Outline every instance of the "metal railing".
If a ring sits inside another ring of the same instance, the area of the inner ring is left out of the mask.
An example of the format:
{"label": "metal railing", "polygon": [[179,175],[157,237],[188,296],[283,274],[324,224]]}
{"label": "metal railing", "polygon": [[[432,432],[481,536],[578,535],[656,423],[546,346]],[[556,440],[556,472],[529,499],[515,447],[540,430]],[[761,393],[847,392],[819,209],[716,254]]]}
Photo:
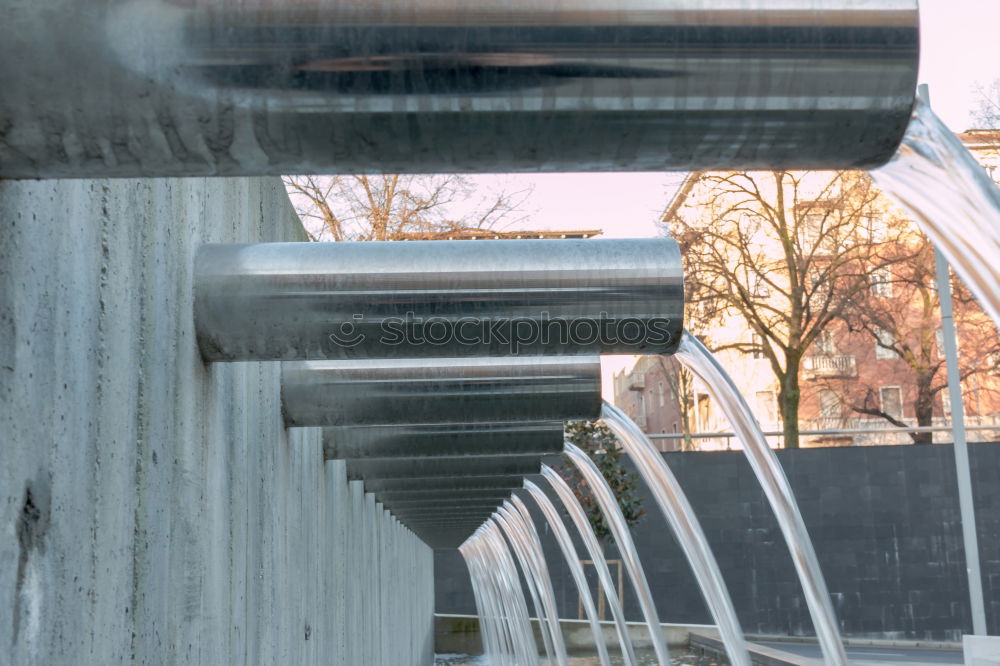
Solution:
{"label": "metal railing", "polygon": [[[928,426],[898,427],[894,426],[871,428],[819,429],[798,431],[800,436],[847,436],[873,434],[896,434],[949,432],[953,429],[950,424],[942,426]],[[732,432],[704,432],[687,434],[681,433],[654,433],[646,435],[653,440],[713,439],[722,439],[727,440],[727,449],[732,438],[737,436]],[[1000,437],[1000,423],[991,425],[966,425],[966,431],[996,431]],[[762,433],[767,437],[781,437],[785,434],[779,430],[772,430]]]}
{"label": "metal railing", "polygon": [[856,357],[852,355],[843,355],[811,355],[804,358],[804,369],[807,374],[817,377],[857,377],[857,371]]}

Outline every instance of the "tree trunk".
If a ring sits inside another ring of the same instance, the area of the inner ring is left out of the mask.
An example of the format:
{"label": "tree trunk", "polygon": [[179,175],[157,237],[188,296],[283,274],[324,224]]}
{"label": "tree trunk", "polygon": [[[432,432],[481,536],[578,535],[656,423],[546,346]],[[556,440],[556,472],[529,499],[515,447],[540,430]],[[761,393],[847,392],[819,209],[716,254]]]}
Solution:
{"label": "tree trunk", "polygon": [[[933,412],[933,394],[930,389],[930,383],[933,378],[918,374],[916,385],[917,390],[914,404],[917,426],[922,427],[932,426]],[[933,433],[929,432],[910,433],[914,444],[933,444]]]}
{"label": "tree trunk", "polygon": [[779,401],[783,427],[784,448],[795,449],[799,448],[799,422],[798,413],[800,401],[799,372],[800,358],[788,357],[784,375],[780,379]]}

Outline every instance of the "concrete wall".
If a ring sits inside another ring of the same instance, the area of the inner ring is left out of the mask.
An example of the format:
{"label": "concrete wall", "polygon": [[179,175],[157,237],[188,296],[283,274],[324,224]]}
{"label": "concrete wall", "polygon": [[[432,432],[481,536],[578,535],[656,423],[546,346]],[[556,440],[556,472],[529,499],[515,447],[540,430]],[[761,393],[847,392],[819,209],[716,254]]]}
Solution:
{"label": "concrete wall", "polygon": [[[897,446],[780,450],[779,457],[795,491],[846,636],[956,641],[971,628],[953,452],[951,445]],[[745,632],[761,634],[811,635],[812,626],[786,546],[769,507],[742,452],[664,453],[696,511],[719,563]],[[663,622],[691,624],[711,622],[689,568],[655,504],[642,487],[646,515],[632,532]],[[1000,443],[970,444],[981,561],[990,634],[1000,633]],[[440,551],[436,554],[437,610],[441,613],[475,613],[466,570],[456,554]],[[562,617],[577,617],[578,594],[542,516],[536,513]],[[626,617],[636,622],[642,617],[626,576],[625,581]],[[615,548],[608,546],[608,557],[616,558]]]}
{"label": "concrete wall", "polygon": [[357,482],[347,483],[342,463],[324,463],[317,429],[284,430],[280,416],[277,364],[251,363],[205,366],[197,353],[191,317],[191,259],[200,242],[302,240],[296,219],[278,179],[191,179],[183,180],[0,182],[0,664],[386,664],[427,664],[432,660],[432,552],[384,512]]}

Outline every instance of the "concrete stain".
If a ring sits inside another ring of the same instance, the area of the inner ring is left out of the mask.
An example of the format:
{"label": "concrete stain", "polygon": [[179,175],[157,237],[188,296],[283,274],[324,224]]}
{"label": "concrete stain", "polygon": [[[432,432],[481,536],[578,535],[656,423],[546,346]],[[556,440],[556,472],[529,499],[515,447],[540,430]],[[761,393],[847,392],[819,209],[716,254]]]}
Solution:
{"label": "concrete stain", "polygon": [[[45,552],[45,538],[50,522],[50,490],[47,480],[26,484],[21,512],[16,522],[16,533],[19,546],[18,568],[15,581],[15,591],[13,621],[13,643],[18,644],[21,627],[22,616],[27,610],[28,628],[28,641],[32,642],[40,628],[39,622],[42,594],[35,558]],[[27,608],[22,607],[26,601]]]}

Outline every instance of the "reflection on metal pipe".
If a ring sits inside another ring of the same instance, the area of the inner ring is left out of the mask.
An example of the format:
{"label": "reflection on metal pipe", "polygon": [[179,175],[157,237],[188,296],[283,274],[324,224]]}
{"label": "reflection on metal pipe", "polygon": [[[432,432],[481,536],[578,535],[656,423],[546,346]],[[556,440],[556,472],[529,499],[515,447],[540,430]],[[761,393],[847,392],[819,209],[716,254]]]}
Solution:
{"label": "reflection on metal pipe", "polygon": [[346,459],[346,469],[348,478],[353,480],[372,479],[399,479],[457,477],[465,478],[479,476],[518,475],[538,474],[541,463],[541,457],[536,455],[526,456],[490,456],[472,457],[468,456],[421,458]]}
{"label": "reflection on metal pipe", "polygon": [[324,452],[326,459],[407,458],[513,455],[537,454],[542,455],[559,453],[562,448],[563,422],[548,421],[539,423],[457,424],[342,427],[324,428]]}
{"label": "reflection on metal pipe", "polygon": [[425,517],[439,517],[449,520],[453,520],[460,516],[476,516],[491,512],[497,508],[496,502],[471,504],[466,507],[444,506],[435,508],[425,507],[392,507],[392,513],[402,520],[409,518]]}
{"label": "reflection on metal pipe", "polygon": [[702,0],[572,0],[396,1],[262,0],[250,3],[221,0],[51,0],[45,3],[21,2],[0,21],[0,178],[289,174],[293,173],[432,172],[870,167],[889,159],[903,134],[915,91],[918,26],[916,0],[866,0],[862,2],[729,0],[724,7]]}
{"label": "reflection on metal pipe", "polygon": [[194,296],[195,325],[202,357],[209,361],[340,359],[393,359],[439,357],[520,356],[673,353],[682,330],[683,290],[679,249],[673,239],[646,239],[445,241],[328,243],[206,244],[199,249],[195,261]]}
{"label": "reflection on metal pipe", "polygon": [[536,357],[415,359],[289,362],[282,364],[282,402],[286,426],[337,426],[525,421],[596,419],[600,412],[600,361],[598,357]]}
{"label": "reflection on metal pipe", "polygon": [[482,496],[465,498],[455,497],[410,500],[412,499],[383,500],[387,508],[394,510],[429,513],[433,510],[454,511],[491,507],[495,507],[509,497],[509,493],[503,495],[491,497]]}
{"label": "reflection on metal pipe", "polygon": [[400,503],[407,504],[445,502],[460,500],[471,500],[504,498],[508,497],[514,488],[500,489],[485,488],[487,489],[445,489],[433,492],[395,491],[383,491],[374,493],[378,499],[388,506],[393,506]]}
{"label": "reflection on metal pipe", "polygon": [[452,490],[456,491],[482,489],[508,489],[512,490],[521,486],[523,477],[521,475],[471,476],[467,477],[459,475],[442,477],[401,479],[383,478],[366,479],[364,484],[367,491],[378,494],[384,492],[406,492],[411,493],[415,496],[422,493],[432,493],[442,490]]}

